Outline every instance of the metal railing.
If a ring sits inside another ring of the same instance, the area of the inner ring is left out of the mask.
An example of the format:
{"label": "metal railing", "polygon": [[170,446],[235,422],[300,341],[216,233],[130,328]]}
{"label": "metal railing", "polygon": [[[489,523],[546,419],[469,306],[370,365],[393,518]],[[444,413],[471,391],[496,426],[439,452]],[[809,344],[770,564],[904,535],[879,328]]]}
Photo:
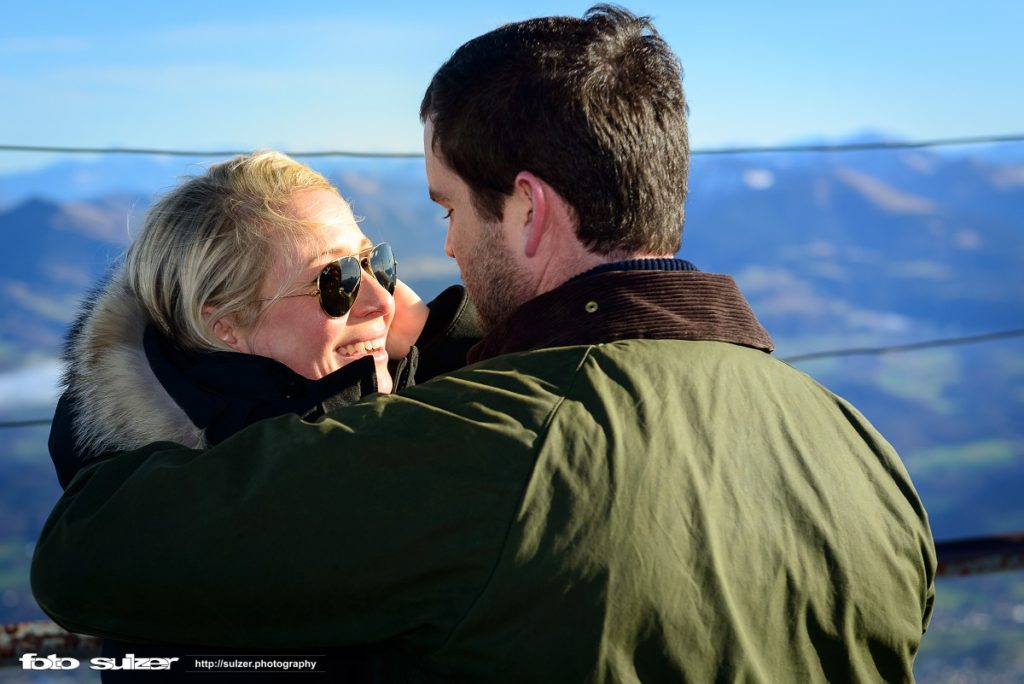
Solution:
{"label": "metal railing", "polygon": [[1007,534],[945,541],[936,543],[939,577],[958,577],[1005,571],[1024,570],[1024,533]]}
{"label": "metal railing", "polygon": [[20,657],[27,653],[45,654],[58,654],[62,657],[89,658],[100,655],[101,640],[95,637],[70,633],[52,622],[46,620],[4,625],[0,629],[0,668],[21,666]]}

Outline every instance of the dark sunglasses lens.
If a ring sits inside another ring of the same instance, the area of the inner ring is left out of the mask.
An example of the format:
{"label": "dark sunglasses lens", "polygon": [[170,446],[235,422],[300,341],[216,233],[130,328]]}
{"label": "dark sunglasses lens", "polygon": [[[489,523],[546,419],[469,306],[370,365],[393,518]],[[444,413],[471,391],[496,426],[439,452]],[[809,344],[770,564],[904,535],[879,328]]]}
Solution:
{"label": "dark sunglasses lens", "polygon": [[392,248],[388,243],[380,243],[371,252],[369,257],[370,269],[373,275],[383,288],[387,290],[390,294],[393,294],[397,281],[397,265]]}
{"label": "dark sunglasses lens", "polygon": [[351,308],[356,298],[361,278],[361,270],[358,261],[352,257],[345,257],[324,268],[319,277],[318,282],[321,306],[326,314],[332,317],[339,317],[345,315]]}

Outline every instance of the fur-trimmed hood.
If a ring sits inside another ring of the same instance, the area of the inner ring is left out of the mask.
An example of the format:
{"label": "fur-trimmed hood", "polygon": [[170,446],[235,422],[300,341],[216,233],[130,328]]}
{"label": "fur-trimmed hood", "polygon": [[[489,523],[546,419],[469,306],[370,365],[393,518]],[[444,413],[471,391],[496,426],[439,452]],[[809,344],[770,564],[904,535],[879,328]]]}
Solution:
{"label": "fur-trimmed hood", "polygon": [[133,294],[126,285],[121,271],[117,271],[109,281],[89,298],[72,329],[64,350],[64,399],[74,404],[70,435],[81,460],[88,460],[88,456],[135,449],[155,441],[171,441],[193,448],[207,447],[204,430],[196,425],[170,395],[157,378],[146,355],[143,340],[148,320]]}

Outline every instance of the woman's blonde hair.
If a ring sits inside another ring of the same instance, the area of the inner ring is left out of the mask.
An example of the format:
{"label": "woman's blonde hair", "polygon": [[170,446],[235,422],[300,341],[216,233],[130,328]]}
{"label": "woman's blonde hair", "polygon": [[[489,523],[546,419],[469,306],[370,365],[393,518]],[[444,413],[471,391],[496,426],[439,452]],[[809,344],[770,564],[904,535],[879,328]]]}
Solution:
{"label": "woman's blonde hair", "polygon": [[310,237],[310,226],[290,216],[289,206],[296,191],[310,189],[337,190],[319,173],[279,152],[261,151],[212,165],[204,175],[190,178],[156,202],[148,212],[142,232],[127,251],[123,268],[126,282],[153,323],[164,334],[185,348],[222,350],[228,347],[213,333],[213,322],[227,315],[236,325],[247,326],[254,324],[262,306],[256,301],[264,277],[270,268],[275,244],[297,245]]}

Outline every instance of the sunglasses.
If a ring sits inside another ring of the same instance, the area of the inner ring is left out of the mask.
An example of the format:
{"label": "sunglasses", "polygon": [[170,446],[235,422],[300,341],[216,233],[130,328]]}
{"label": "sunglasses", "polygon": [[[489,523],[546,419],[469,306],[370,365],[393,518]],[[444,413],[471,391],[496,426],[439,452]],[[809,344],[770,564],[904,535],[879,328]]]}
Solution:
{"label": "sunglasses", "polygon": [[[393,294],[397,281],[397,263],[391,246],[387,243],[381,243],[354,255],[344,256],[326,265],[312,284],[318,288],[314,291],[282,296],[278,298],[305,296],[318,296],[320,305],[325,314],[334,318],[347,314],[357,299],[363,270],[373,277],[389,294]],[[269,301],[269,299],[262,299],[258,301]]]}

